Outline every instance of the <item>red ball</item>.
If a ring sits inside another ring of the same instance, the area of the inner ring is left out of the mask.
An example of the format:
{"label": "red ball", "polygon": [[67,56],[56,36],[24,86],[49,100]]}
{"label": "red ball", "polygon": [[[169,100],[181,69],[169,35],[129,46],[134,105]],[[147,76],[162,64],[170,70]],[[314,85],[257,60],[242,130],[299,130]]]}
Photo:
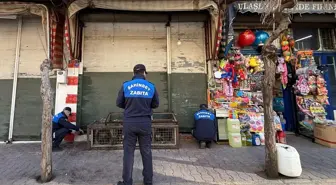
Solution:
{"label": "red ball", "polygon": [[239,34],[238,43],[241,47],[248,46],[252,45],[254,42],[256,38],[254,33],[251,30],[247,30]]}

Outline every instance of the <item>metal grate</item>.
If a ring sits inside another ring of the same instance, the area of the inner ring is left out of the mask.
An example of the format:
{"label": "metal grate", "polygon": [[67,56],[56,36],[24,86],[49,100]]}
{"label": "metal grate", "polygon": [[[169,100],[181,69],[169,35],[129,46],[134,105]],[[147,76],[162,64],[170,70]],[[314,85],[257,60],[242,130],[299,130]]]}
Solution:
{"label": "metal grate", "polygon": [[153,143],[158,144],[174,144],[174,129],[172,128],[153,128],[153,133],[152,131],[153,137]]}
{"label": "metal grate", "polygon": [[122,131],[122,125],[118,124],[110,124],[106,125],[105,123],[101,122],[95,122],[89,125],[88,126],[88,130],[87,134],[89,147],[92,148],[116,147],[122,147],[123,136]]}
{"label": "metal grate", "polygon": [[335,42],[335,30],[333,29],[327,28],[329,29],[320,29],[320,36],[323,49],[330,50],[334,50],[336,49]]}
{"label": "metal grate", "polygon": [[117,128],[113,129],[101,129],[93,130],[93,141],[94,145],[115,145],[122,144],[123,139],[122,130],[123,129]]}
{"label": "metal grate", "polygon": [[152,145],[155,146],[159,147],[160,146],[170,145],[173,146],[177,145],[178,131],[176,127],[168,128],[155,128],[155,125],[152,129],[152,136],[153,134],[152,141]]}
{"label": "metal grate", "polygon": [[[112,149],[122,149],[123,147],[122,119],[120,119],[120,114],[115,113],[111,113],[106,118],[88,125],[88,130],[87,135],[89,148],[93,148]],[[159,115],[153,115],[154,119],[152,122],[152,149],[171,149],[179,147],[179,130],[177,122],[174,115],[168,115],[166,113]]]}

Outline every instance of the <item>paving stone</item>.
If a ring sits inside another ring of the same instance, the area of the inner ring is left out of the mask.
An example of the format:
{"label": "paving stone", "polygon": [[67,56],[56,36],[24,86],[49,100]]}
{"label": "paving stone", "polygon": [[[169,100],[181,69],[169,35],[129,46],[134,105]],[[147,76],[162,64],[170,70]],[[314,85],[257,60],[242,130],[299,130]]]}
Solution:
{"label": "paving stone", "polygon": [[[260,185],[295,184],[319,185],[336,184],[336,161],[332,159],[336,156],[336,149],[327,148],[313,143],[306,139],[293,136],[288,136],[287,140],[289,144],[295,147],[300,154],[303,171],[301,178],[288,178],[282,177],[277,180],[268,180],[262,174],[264,162],[264,147],[254,147],[232,148],[228,146],[216,145],[212,148],[203,150],[198,149],[197,144],[192,142],[182,142],[182,147],[178,150],[153,150],[154,180],[155,185],[226,185],[236,184],[243,185],[256,184]],[[121,180],[123,151],[86,150],[86,144],[77,143],[73,145],[66,145],[65,150],[59,153],[53,153],[53,173],[55,177],[52,182],[46,183],[46,185],[114,185],[119,180]],[[15,184],[24,185],[38,185],[35,179],[40,174],[40,160],[41,154],[39,144],[15,144],[11,145],[0,145],[0,185],[11,185]],[[135,158],[133,176],[134,182],[142,182],[142,163],[139,151],[135,151]]]}

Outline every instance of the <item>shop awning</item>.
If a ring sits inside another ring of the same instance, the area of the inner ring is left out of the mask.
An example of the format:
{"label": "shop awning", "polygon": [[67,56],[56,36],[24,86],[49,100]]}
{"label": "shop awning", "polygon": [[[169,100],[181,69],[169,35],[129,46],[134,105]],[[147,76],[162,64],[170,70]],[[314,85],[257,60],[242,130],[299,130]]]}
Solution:
{"label": "shop awning", "polygon": [[[336,13],[336,3],[330,2],[315,2],[299,1],[295,7],[290,9],[285,9],[284,11],[288,13],[297,14],[306,14],[304,13],[313,14]],[[262,1],[239,1],[234,4],[235,7],[238,12],[243,13],[249,12],[254,13],[264,13],[265,6],[266,6],[264,2]]]}
{"label": "shop awning", "polygon": [[146,1],[140,0],[76,0],[72,3],[71,3],[68,9],[69,13],[69,17],[71,17],[79,11],[85,8],[89,7],[94,8],[109,9],[114,10],[137,11],[190,11],[209,10],[213,14],[218,14],[218,5],[214,1],[210,0],[150,0]]}

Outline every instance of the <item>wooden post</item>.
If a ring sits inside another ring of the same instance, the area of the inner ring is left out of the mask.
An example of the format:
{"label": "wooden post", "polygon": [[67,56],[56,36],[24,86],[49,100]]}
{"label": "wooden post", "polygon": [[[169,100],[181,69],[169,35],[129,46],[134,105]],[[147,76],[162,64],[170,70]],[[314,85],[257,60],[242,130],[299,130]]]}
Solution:
{"label": "wooden post", "polygon": [[42,141],[41,148],[42,152],[41,167],[41,175],[40,179],[42,183],[47,182],[51,180],[52,178],[52,123],[51,125],[52,118],[52,114],[53,102],[54,94],[51,88],[51,85],[49,77],[49,72],[51,69],[51,62],[49,59],[45,59],[40,66],[41,74],[41,86],[40,90],[41,96],[43,102],[42,123]]}
{"label": "wooden post", "polygon": [[[273,87],[275,83],[275,73],[276,65],[274,61],[277,59],[276,52],[276,48],[272,45],[266,47],[270,47],[268,48],[264,47],[263,54],[263,60],[265,69],[263,85],[263,93],[264,115],[264,119],[265,141],[265,151],[266,155],[265,160],[265,167],[266,173],[268,177],[274,178],[278,177],[278,172],[277,155],[275,135],[275,128],[273,118]],[[266,55],[266,51],[269,55]]]}
{"label": "wooden post", "polygon": [[273,117],[273,89],[275,82],[275,73],[277,58],[277,49],[273,44],[272,46],[273,41],[280,37],[281,33],[288,29],[289,24],[291,23],[289,15],[282,12],[287,8],[293,8],[297,4],[297,0],[283,0],[279,1],[275,0],[266,0],[265,2],[269,5],[265,7],[271,7],[264,14],[263,23],[268,22],[275,23],[276,28],[272,33],[269,38],[266,42],[262,49],[262,57],[264,64],[265,71],[263,83],[263,93],[264,115],[265,139],[265,169],[267,176],[271,178],[275,178],[279,176],[278,171],[277,151],[276,147],[275,134],[276,130],[275,129]]}
{"label": "wooden post", "polygon": [[266,42],[262,50],[262,58],[264,63],[265,71],[263,83],[263,93],[264,115],[265,139],[265,170],[268,177],[273,178],[278,178],[278,171],[277,154],[275,136],[275,129],[273,117],[273,89],[275,82],[275,73],[277,58],[277,53],[276,55],[277,48],[272,44],[275,39],[279,37],[281,33],[288,29],[290,22],[289,16],[281,13],[280,13],[275,17],[279,19],[279,24],[276,30],[272,32],[271,36]]}

